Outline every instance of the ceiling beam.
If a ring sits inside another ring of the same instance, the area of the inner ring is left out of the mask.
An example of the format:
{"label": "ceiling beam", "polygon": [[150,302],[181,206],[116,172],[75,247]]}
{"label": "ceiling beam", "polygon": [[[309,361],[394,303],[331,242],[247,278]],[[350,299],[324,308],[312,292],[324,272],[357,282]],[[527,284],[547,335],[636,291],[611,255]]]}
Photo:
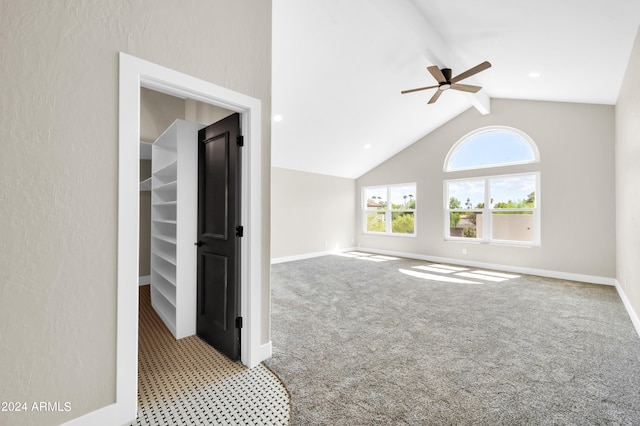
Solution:
{"label": "ceiling beam", "polygon": [[[414,49],[423,55],[428,62],[441,68],[447,67],[456,70],[465,70],[478,64],[463,64],[439,33],[434,30],[432,25],[427,18],[413,0],[399,2],[384,0],[372,0],[371,3],[377,7],[382,15],[386,17],[398,28],[398,33],[404,35],[406,45],[413,45]],[[474,107],[483,115],[490,114],[490,98],[484,90],[476,93],[463,93],[470,103]]]}

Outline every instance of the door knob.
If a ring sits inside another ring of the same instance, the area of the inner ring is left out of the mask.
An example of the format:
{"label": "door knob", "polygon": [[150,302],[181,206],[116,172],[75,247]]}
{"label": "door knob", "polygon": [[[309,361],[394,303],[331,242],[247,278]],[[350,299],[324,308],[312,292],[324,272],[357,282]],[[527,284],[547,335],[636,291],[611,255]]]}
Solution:
{"label": "door knob", "polygon": [[203,245],[202,241],[198,241],[194,243],[195,246],[200,247]]}

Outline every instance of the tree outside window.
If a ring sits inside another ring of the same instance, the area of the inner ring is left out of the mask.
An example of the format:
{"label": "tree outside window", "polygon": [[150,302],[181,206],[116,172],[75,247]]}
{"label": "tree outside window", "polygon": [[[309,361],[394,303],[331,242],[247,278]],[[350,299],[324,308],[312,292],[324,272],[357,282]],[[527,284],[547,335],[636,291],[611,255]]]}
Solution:
{"label": "tree outside window", "polygon": [[539,240],[539,207],[536,201],[536,194],[539,183],[539,173],[510,175],[446,181],[445,187],[447,203],[446,208],[448,222],[446,239],[464,239],[491,242],[499,241],[529,244],[536,244]]}
{"label": "tree outside window", "polygon": [[405,184],[391,185],[363,188],[363,198],[364,202],[363,211],[363,233],[371,233],[405,235],[416,236],[415,224],[416,208],[416,183]]}

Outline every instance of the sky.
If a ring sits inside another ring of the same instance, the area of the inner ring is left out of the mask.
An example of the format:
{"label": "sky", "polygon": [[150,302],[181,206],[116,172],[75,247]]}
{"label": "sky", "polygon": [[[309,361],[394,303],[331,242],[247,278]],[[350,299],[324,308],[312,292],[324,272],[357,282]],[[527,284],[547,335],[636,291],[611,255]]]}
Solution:
{"label": "sky", "polygon": [[448,171],[490,166],[502,163],[520,163],[535,160],[535,155],[529,143],[518,135],[510,131],[498,130],[490,130],[473,135],[456,148],[449,162]]}
{"label": "sky", "polygon": [[531,192],[535,192],[536,182],[536,175],[518,175],[501,178],[475,179],[465,180],[456,180],[447,182],[447,203],[450,197],[455,197],[460,201],[464,209],[468,197],[473,208],[480,203],[485,203],[485,183],[488,187],[489,193],[489,198],[493,199],[493,203],[513,201],[526,199]]}
{"label": "sky", "polygon": [[[391,204],[402,205],[408,202],[412,199],[416,200],[416,188],[415,184],[404,184],[402,185],[394,185],[390,186],[390,191]],[[388,196],[387,187],[366,188],[365,190],[364,201],[370,200],[373,196],[380,197],[379,203],[387,201]],[[407,195],[406,200],[403,196]],[[412,198],[408,196],[412,194]]]}

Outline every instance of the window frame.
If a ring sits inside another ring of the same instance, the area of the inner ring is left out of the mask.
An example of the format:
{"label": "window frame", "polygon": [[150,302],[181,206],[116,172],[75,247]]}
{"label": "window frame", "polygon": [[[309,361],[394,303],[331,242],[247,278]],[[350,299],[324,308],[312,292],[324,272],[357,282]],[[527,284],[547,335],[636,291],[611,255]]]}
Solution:
{"label": "window frame", "polygon": [[[540,154],[536,144],[530,136],[524,132],[516,128],[499,125],[493,125],[476,129],[466,134],[462,137],[454,144],[446,155],[443,167],[443,171],[448,173],[453,172],[484,169],[489,168],[528,164],[535,163],[540,161]],[[529,160],[495,163],[485,165],[451,169],[450,166],[452,160],[460,148],[467,142],[475,136],[494,131],[499,131],[512,133],[524,140],[531,148],[535,159]]]}
{"label": "window frame", "polygon": [[[418,205],[417,196],[417,182],[406,182],[408,183],[363,186],[361,189],[362,229],[362,233],[366,235],[389,236],[409,238],[417,238],[417,209]],[[414,186],[414,195],[415,207],[412,209],[391,209],[391,196],[392,188],[397,187],[408,186],[410,185]],[[413,214],[414,222],[413,233],[394,233],[392,230],[392,221],[393,213],[398,213],[400,212],[407,212]],[[366,192],[371,189],[386,189],[386,200],[387,204],[385,210],[368,208],[367,203]],[[368,214],[380,214],[384,211],[385,219],[385,231],[381,232],[371,231],[367,230],[367,218]]]}
{"label": "window frame", "polygon": [[[445,241],[466,242],[499,245],[510,245],[528,247],[537,247],[541,245],[541,203],[540,188],[541,173],[537,171],[514,173],[498,175],[476,176],[470,176],[462,178],[456,178],[443,180],[443,193],[444,231]],[[505,179],[526,176],[535,176],[535,206],[532,208],[493,208],[491,204],[491,180],[500,179]],[[533,216],[533,241],[528,241],[509,240],[495,239],[492,237],[493,213],[498,212],[530,212]],[[464,181],[483,181],[484,187],[484,208],[468,208],[449,209],[449,197],[448,184],[451,182],[461,182]],[[450,212],[476,212],[482,214],[483,220],[483,233],[482,237],[463,237],[451,236],[450,227]]]}

